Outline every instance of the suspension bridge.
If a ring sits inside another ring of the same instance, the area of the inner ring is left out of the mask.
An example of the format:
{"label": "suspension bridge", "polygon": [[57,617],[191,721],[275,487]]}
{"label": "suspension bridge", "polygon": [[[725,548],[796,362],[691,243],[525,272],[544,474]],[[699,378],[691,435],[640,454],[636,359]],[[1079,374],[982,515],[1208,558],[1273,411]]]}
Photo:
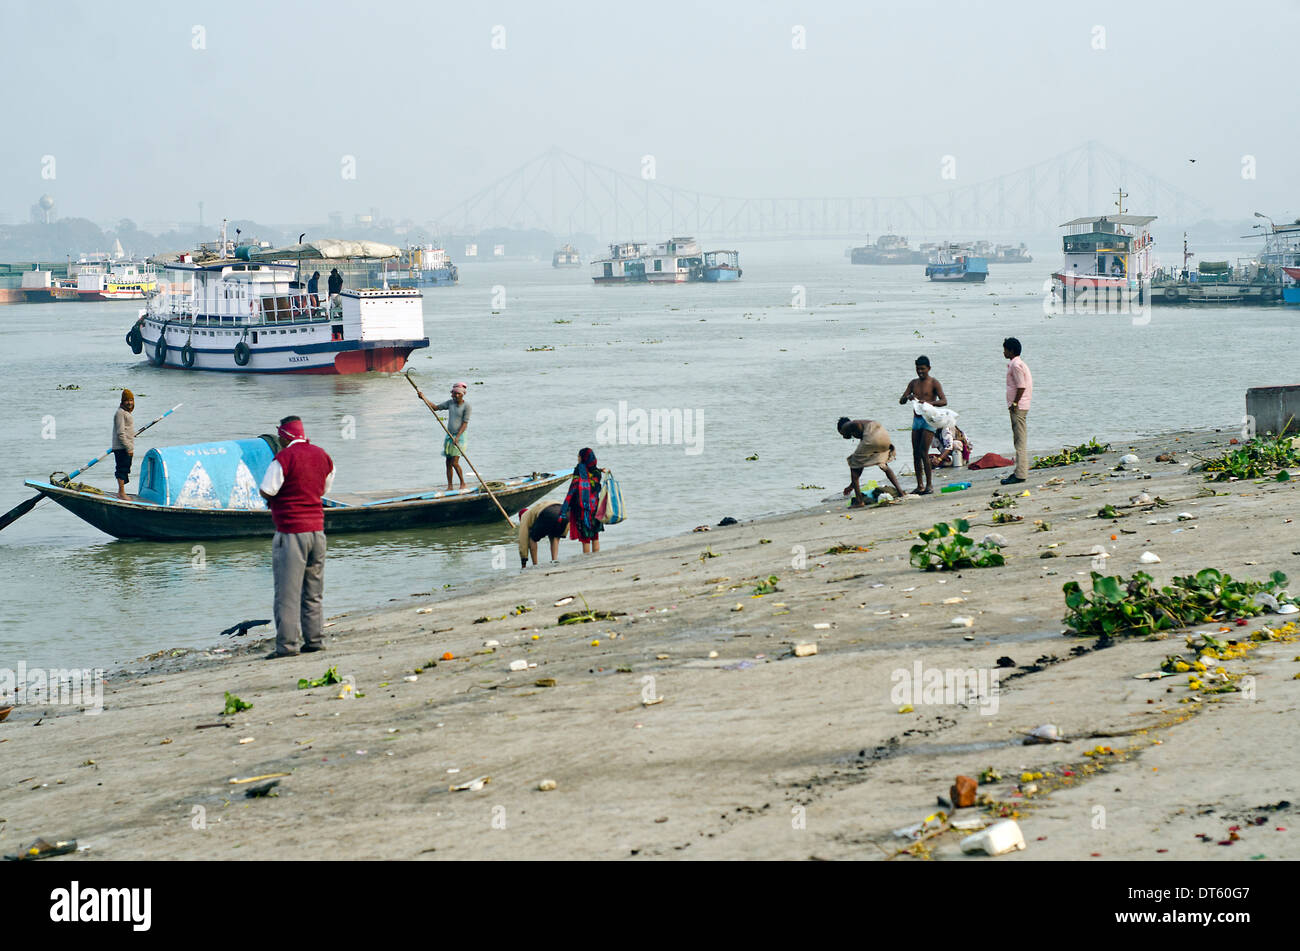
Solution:
{"label": "suspension bridge", "polygon": [[859,239],[886,231],[919,236],[1021,237],[1053,233],[1062,222],[1081,216],[1107,213],[1117,189],[1124,188],[1132,212],[1157,215],[1167,225],[1189,224],[1210,214],[1207,205],[1095,140],[1016,171],[971,184],[952,182],[939,191],[900,197],[745,198],[695,191],[589,161],[553,146],[439,215],[435,222],[442,234],[474,234],[501,228],[548,231],[557,236],[587,234],[606,240],[660,240],[670,235],[691,234],[705,239],[748,240],[799,238]]}

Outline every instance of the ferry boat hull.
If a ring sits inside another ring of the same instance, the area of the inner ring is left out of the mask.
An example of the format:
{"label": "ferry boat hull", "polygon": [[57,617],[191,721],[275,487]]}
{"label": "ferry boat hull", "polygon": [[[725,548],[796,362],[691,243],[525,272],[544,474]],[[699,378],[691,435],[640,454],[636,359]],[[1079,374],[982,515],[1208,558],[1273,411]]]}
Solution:
{"label": "ferry boat hull", "polygon": [[741,274],[740,269],[727,266],[721,266],[717,267],[705,267],[702,273],[702,281],[711,283],[731,282],[739,280]]}
{"label": "ferry boat hull", "polygon": [[931,282],[981,283],[988,277],[987,264],[981,259],[960,259],[954,262],[931,264],[926,267],[925,273]]}

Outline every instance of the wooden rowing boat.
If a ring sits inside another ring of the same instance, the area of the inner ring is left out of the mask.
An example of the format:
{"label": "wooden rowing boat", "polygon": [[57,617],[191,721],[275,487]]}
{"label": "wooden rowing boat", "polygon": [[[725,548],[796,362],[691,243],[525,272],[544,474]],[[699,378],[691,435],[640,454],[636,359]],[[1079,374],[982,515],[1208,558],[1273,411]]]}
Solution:
{"label": "wooden rowing boat", "polygon": [[[268,508],[218,508],[156,503],[134,494],[125,499],[77,486],[28,479],[25,484],[102,531],[123,539],[174,540],[201,540],[270,536],[275,532]],[[332,494],[324,500],[324,525],[326,534],[399,530],[500,520],[500,515],[488,494],[479,486],[448,491],[423,489]],[[488,484],[507,511],[518,511],[567,482],[571,474],[535,473]]]}

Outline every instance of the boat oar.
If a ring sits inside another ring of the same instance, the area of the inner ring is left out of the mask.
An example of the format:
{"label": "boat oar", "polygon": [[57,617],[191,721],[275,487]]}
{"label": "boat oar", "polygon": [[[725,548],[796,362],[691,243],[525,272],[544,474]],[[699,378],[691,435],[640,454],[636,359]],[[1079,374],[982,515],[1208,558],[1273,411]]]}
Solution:
{"label": "boat oar", "polygon": [[[483,490],[487,493],[512,529],[517,528],[511,519],[472,463],[462,449],[461,455],[470,466],[474,474],[478,478]],[[448,437],[452,438],[451,434],[436,411],[431,410],[435,418]],[[420,391],[407,370],[404,375],[418,395]]]}
{"label": "boat oar", "polygon": [[[19,504],[0,518],[0,530],[4,529],[30,511],[45,496],[39,492],[37,495]],[[98,458],[93,459],[80,468],[67,475],[62,481],[69,481],[112,454],[114,450],[110,449]],[[138,436],[157,423],[171,414],[183,404],[178,404],[136,431],[135,435]]]}

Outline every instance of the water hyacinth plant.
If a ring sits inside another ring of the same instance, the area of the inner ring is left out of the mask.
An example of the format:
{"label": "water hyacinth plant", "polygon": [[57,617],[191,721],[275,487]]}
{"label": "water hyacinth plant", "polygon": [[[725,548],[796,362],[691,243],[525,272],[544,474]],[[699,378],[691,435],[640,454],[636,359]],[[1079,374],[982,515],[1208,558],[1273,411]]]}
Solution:
{"label": "water hyacinth plant", "polygon": [[1150,575],[1140,571],[1128,579],[1091,572],[1091,592],[1085,592],[1077,581],[1068,582],[1063,587],[1067,612],[1063,622],[1078,635],[1104,637],[1145,635],[1190,625],[1258,616],[1266,609],[1254,600],[1256,593],[1270,594],[1280,602],[1289,601],[1284,592],[1288,577],[1280,571],[1273,572],[1267,581],[1237,580],[1215,569],[1205,569],[1194,575],[1173,578],[1168,586],[1157,587]]}
{"label": "water hyacinth plant", "polygon": [[968,520],[960,519],[951,524],[939,522],[930,529],[920,532],[919,537],[922,543],[911,547],[909,561],[915,567],[928,571],[999,566],[1004,564],[1004,558],[997,547],[976,542],[965,534],[970,528]]}
{"label": "water hyacinth plant", "polygon": [[1271,473],[1300,465],[1300,449],[1293,447],[1292,436],[1258,437],[1250,440],[1243,445],[1225,451],[1221,457],[1207,461],[1202,467],[1208,480],[1222,482],[1233,478],[1242,479],[1262,478]]}
{"label": "water hyacinth plant", "polygon": [[1064,466],[1084,461],[1085,458],[1097,456],[1110,450],[1110,444],[1099,444],[1094,436],[1089,442],[1071,447],[1064,447],[1058,454],[1034,458],[1030,468],[1039,469]]}

